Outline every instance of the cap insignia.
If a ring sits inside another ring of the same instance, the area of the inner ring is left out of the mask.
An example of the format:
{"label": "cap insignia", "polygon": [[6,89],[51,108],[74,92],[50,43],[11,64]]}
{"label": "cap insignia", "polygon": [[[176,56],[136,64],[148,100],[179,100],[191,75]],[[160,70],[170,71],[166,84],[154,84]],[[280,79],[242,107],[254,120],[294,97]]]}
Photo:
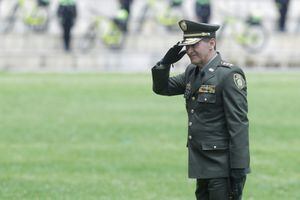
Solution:
{"label": "cap insignia", "polygon": [[184,31],[188,30],[187,29],[187,25],[185,21],[182,21],[180,24],[181,29]]}

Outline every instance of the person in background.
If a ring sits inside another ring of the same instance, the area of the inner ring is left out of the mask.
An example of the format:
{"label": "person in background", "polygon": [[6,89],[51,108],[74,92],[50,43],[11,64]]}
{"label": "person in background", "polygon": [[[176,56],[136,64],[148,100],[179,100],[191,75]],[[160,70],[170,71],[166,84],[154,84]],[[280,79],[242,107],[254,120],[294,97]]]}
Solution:
{"label": "person in background", "polygon": [[123,32],[127,32],[128,28],[128,24],[130,16],[131,6],[133,0],[119,0],[119,2],[120,6],[116,16],[114,19],[114,21],[119,27]]}
{"label": "person in background", "polygon": [[61,25],[63,30],[63,34],[64,48],[66,52],[70,51],[71,47],[71,32],[72,28],[74,25],[76,20],[77,14],[76,4],[76,0],[59,0],[59,5],[57,13]]}
{"label": "person in background", "polygon": [[278,30],[281,32],[285,32],[286,28],[286,21],[288,9],[289,3],[291,1],[287,0],[275,0],[276,6],[278,10],[280,15],[279,17],[277,27],[278,25]]}
{"label": "person in background", "polygon": [[210,0],[196,0],[195,9],[196,9],[196,13],[198,21],[199,22],[205,23],[209,23],[210,18],[211,14],[211,9]]}
{"label": "person in background", "polygon": [[50,2],[50,0],[37,0],[37,2],[38,6],[42,7],[46,7],[49,6]]}
{"label": "person in background", "polygon": [[173,7],[178,7],[182,5],[183,1],[184,0],[171,0],[170,2],[170,6]]}

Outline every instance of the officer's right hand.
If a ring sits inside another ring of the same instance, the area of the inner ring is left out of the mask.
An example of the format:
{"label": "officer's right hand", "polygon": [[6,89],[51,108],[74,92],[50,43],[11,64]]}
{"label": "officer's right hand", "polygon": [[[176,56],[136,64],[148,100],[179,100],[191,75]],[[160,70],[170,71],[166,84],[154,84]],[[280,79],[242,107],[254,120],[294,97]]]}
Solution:
{"label": "officer's right hand", "polygon": [[160,64],[165,65],[170,65],[177,62],[178,61],[185,55],[186,51],[186,50],[181,51],[183,47],[184,46],[178,46],[178,43],[175,45],[171,48],[170,48],[163,58],[160,62]]}
{"label": "officer's right hand", "polygon": [[232,194],[231,199],[234,200],[240,200],[242,197],[242,193],[246,178],[246,176],[242,176],[244,177],[230,177],[231,189],[231,196]]}

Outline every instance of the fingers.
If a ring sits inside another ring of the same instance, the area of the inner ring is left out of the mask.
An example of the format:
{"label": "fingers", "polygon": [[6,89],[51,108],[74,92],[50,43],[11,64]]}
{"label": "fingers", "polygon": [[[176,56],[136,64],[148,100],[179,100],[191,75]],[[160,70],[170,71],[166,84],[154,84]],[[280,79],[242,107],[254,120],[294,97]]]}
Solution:
{"label": "fingers", "polygon": [[179,46],[180,42],[177,42],[173,47],[173,48],[180,49],[180,51],[183,47],[184,46]]}
{"label": "fingers", "polygon": [[178,46],[177,44],[173,46],[174,51],[178,53],[182,50],[183,46]]}

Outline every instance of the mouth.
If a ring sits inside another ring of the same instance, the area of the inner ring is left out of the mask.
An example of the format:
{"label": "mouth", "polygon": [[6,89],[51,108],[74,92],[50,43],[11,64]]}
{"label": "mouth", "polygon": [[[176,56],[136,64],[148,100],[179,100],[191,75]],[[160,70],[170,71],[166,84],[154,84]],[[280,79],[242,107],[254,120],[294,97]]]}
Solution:
{"label": "mouth", "polygon": [[197,56],[194,54],[189,55],[190,58],[193,58]]}

